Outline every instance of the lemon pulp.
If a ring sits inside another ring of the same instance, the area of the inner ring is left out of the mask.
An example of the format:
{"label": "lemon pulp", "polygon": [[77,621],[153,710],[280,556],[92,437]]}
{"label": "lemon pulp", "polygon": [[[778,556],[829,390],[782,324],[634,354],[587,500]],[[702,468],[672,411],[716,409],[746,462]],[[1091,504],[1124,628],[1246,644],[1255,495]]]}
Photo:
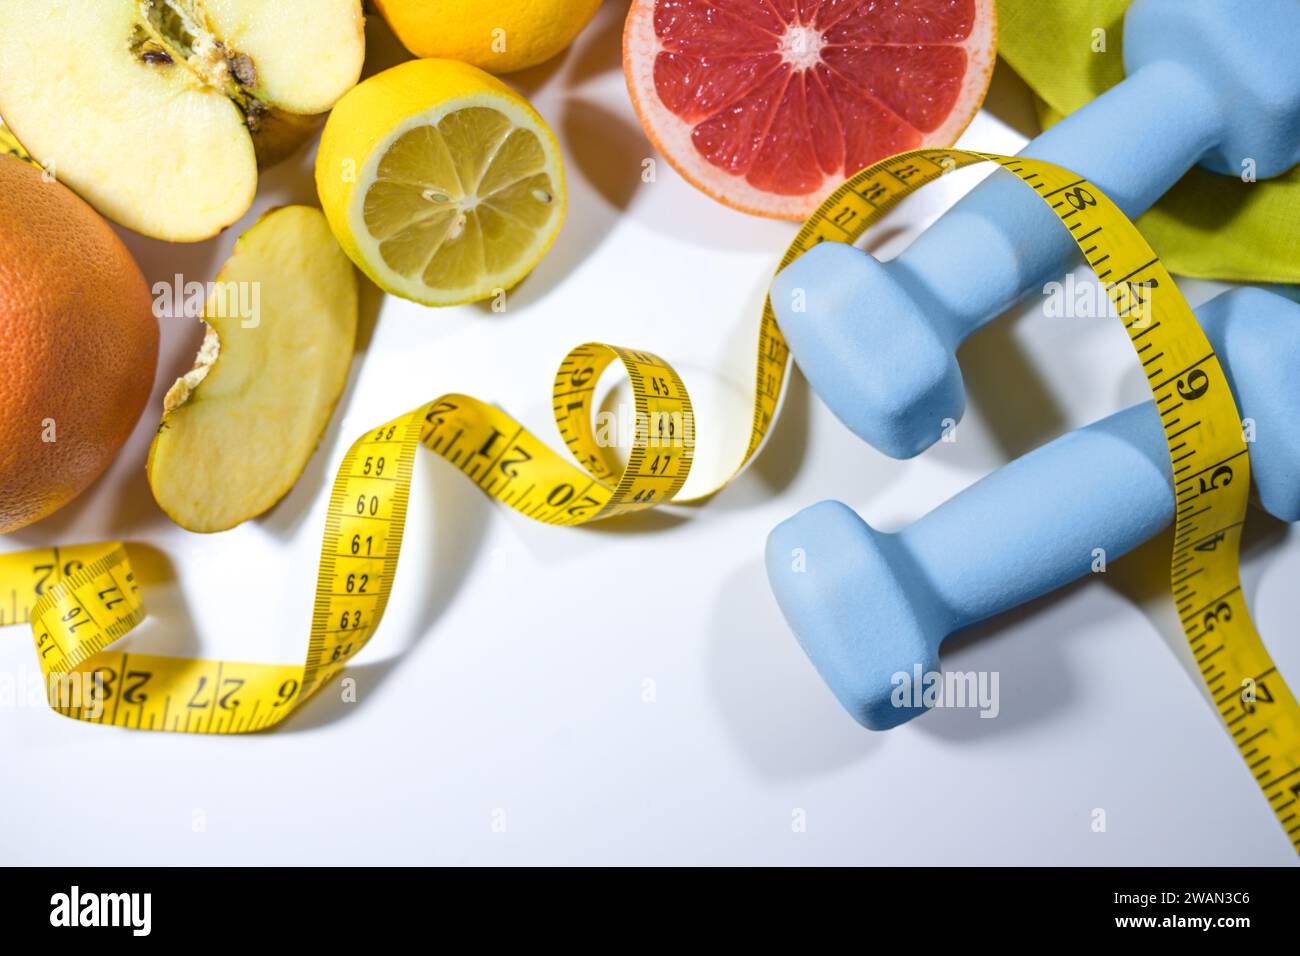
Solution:
{"label": "lemon pulp", "polygon": [[516,125],[503,113],[490,107],[474,106],[449,112],[435,124],[419,125],[400,134],[380,159],[374,179],[365,192],[362,217],[386,267],[407,280],[451,296],[491,294],[492,288],[535,259],[547,243],[562,212],[544,148],[534,132]]}

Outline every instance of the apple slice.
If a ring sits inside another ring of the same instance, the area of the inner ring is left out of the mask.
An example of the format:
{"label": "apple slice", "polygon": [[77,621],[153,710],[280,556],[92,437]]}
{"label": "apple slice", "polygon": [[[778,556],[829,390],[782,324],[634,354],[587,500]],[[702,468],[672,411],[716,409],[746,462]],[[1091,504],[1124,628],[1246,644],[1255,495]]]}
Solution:
{"label": "apple slice", "polygon": [[148,478],[158,505],[179,525],[194,532],[221,532],[268,510],[291,489],[317,445],[345,383],[354,346],[358,314],[357,282],[353,267],[336,242],[321,211],[309,206],[286,206],[269,212],[239,238],[209,291],[205,307],[206,334],[192,370],[176,381],[165,397],[163,417],[146,462]]}
{"label": "apple slice", "polygon": [[29,153],[104,215],[143,234],[173,242],[209,239],[248,210],[256,187],[258,167],[283,157],[316,126],[307,118],[326,112],[359,78],[364,52],[361,0],[7,0],[0,0],[0,116]]}

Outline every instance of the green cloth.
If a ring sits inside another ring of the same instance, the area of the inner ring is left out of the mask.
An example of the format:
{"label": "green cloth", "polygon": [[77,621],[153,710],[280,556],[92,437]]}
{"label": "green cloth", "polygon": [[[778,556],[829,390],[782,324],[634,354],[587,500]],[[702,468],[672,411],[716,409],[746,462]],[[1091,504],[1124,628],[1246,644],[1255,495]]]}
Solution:
{"label": "green cloth", "polygon": [[[1248,282],[1300,282],[1300,169],[1298,165],[1283,176],[1251,183],[1194,168],[1137,223],[1169,270],[1186,276]],[[1045,127],[1077,109],[1123,79],[1122,48],[1123,15],[1131,0],[997,0],[999,55],[1027,82],[1038,98],[1040,119]],[[1094,52],[1096,29],[1105,29],[1105,52]]]}

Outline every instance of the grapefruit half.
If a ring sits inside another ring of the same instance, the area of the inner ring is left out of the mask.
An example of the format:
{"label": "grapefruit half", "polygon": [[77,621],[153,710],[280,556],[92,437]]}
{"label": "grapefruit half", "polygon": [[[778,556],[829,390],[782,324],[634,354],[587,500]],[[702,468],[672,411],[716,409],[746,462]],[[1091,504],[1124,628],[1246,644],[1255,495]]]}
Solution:
{"label": "grapefruit half", "polygon": [[974,117],[986,94],[995,56],[995,0],[633,0],[624,30],[624,69],[634,108],[655,146],[690,183],[723,203],[752,214],[795,220],[806,218],[829,192],[854,173],[885,157],[914,147],[951,145]]}

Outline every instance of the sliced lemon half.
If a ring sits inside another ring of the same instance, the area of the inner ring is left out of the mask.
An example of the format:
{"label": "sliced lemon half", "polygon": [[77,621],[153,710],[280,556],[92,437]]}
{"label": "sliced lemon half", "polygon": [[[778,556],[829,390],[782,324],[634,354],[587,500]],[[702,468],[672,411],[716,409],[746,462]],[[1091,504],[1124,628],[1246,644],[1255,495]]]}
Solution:
{"label": "sliced lemon half", "polygon": [[336,104],[323,132],[315,169],[318,193],[329,224],[349,257],[383,290],[429,305],[453,305],[490,298],[512,287],[533,269],[554,241],[565,215],[565,179],[559,147],[551,130],[522,96],[486,72],[454,60],[411,60],[360,83]]}

